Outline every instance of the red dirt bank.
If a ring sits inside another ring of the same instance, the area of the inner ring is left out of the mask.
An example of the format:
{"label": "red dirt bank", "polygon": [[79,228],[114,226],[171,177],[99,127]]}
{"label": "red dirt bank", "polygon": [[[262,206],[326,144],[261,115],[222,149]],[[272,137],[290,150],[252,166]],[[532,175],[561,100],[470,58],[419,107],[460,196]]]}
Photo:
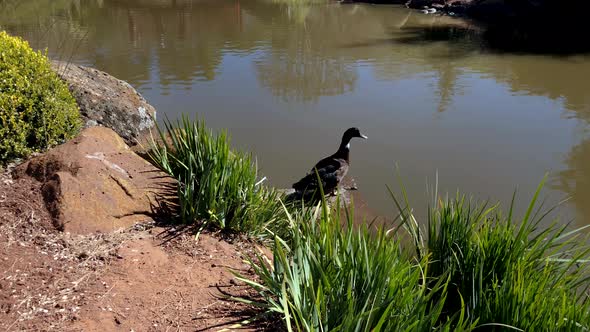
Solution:
{"label": "red dirt bank", "polygon": [[75,235],[59,231],[53,226],[52,219],[45,207],[41,191],[41,183],[27,176],[13,179],[8,172],[0,175],[0,331],[174,331],[219,330],[244,319],[251,308],[239,303],[224,300],[222,292],[240,296],[248,295],[246,288],[234,279],[229,269],[248,275],[248,268],[243,262],[243,257],[254,250],[251,244],[238,241],[232,245],[209,234],[202,234],[197,244],[189,233],[175,233],[171,228],[153,227],[153,223],[135,225],[121,231]]}

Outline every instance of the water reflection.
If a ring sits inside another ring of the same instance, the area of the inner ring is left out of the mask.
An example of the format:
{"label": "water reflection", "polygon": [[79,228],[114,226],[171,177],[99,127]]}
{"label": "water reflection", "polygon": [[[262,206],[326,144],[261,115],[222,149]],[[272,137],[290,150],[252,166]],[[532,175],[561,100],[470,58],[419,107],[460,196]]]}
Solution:
{"label": "water reflection", "polygon": [[588,216],[590,216],[590,139],[585,139],[579,144],[573,147],[565,159],[568,168],[564,171],[560,172],[552,179],[553,187],[570,194],[571,199],[577,210],[576,220],[578,225],[582,226],[588,223]]}
{"label": "water reflection", "polygon": [[587,57],[556,58],[551,61],[535,61],[543,58],[517,56],[501,61],[496,61],[492,64],[481,65],[476,68],[488,72],[499,80],[508,83],[514,92],[525,91],[530,94],[543,95],[554,100],[562,100],[569,116],[590,121],[590,94],[588,94],[588,86],[590,86],[590,65]]}
{"label": "water reflection", "polygon": [[219,72],[224,54],[234,52],[245,54],[261,51],[255,63],[260,83],[285,99],[316,100],[318,96],[342,94],[353,91],[357,77],[355,65],[366,60],[373,64],[378,78],[391,80],[432,70],[440,77],[439,90],[443,100],[454,94],[453,87],[462,71],[472,70],[491,75],[510,84],[513,90],[545,95],[553,99],[564,98],[568,109],[589,113],[590,96],[585,88],[590,76],[590,67],[587,56],[550,61],[543,58],[519,57],[504,58],[489,56],[482,62],[473,56],[487,53],[481,34],[471,23],[444,17],[421,15],[405,9],[385,6],[337,5],[287,5],[271,1],[207,0],[202,1],[180,0],[93,0],[24,1],[4,0],[0,2],[0,24],[6,29],[25,36],[36,48],[48,47],[53,56],[87,63],[128,78],[136,85],[156,79],[164,86],[177,83],[190,85],[194,80],[214,80]]}
{"label": "water reflection", "polygon": [[[508,198],[517,183],[534,187],[546,170],[556,171],[554,190],[572,195],[580,217],[590,221],[588,206],[590,177],[589,140],[578,132],[590,124],[590,58],[586,55],[555,57],[506,52],[489,46],[479,28],[467,21],[421,14],[401,7],[385,6],[322,4],[291,5],[270,0],[0,0],[0,26],[29,40],[36,49],[48,47],[51,56],[97,67],[137,86],[161,112],[173,117],[196,108],[214,126],[230,128],[236,140],[259,154],[264,170],[279,186],[286,186],[312,163],[332,148],[332,138],[354,123],[371,133],[371,142],[355,153],[355,174],[368,202],[389,213],[389,201],[379,202],[384,195],[383,183],[392,178],[392,162],[402,161],[402,169],[411,169],[409,182],[421,196],[425,177],[440,169],[442,178],[463,190]],[[315,110],[311,118],[307,109]]]}
{"label": "water reflection", "polygon": [[253,7],[251,2],[245,9],[253,15],[258,16],[264,24],[272,25],[272,20],[281,20],[287,22],[285,27],[270,30],[268,47],[269,51],[264,53],[255,63],[258,79],[261,85],[268,88],[272,93],[286,101],[315,101],[322,96],[334,96],[353,91],[358,76],[352,59],[344,54],[336,53],[334,46],[335,40],[325,40],[331,36],[337,36],[341,35],[344,24],[340,15],[334,15],[334,7],[318,6],[311,12],[312,7],[307,5],[285,6],[278,6],[286,9],[277,11],[277,6],[272,6],[266,9],[271,12],[266,15],[260,15],[266,12],[259,7]]}

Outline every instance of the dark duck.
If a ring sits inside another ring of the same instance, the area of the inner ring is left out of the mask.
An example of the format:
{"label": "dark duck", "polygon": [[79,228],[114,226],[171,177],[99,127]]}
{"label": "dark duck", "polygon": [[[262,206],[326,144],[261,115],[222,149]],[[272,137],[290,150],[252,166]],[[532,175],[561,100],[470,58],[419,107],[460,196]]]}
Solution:
{"label": "dark duck", "polygon": [[297,182],[293,184],[296,196],[306,199],[310,199],[318,197],[315,193],[319,193],[318,176],[321,182],[325,194],[333,194],[337,189],[339,184],[347,173],[349,168],[350,141],[354,138],[360,138],[367,139],[367,137],[360,132],[358,128],[353,127],[346,130],[343,135],[342,140],[338,149],[334,154],[320,160],[311,170],[307,175]]}

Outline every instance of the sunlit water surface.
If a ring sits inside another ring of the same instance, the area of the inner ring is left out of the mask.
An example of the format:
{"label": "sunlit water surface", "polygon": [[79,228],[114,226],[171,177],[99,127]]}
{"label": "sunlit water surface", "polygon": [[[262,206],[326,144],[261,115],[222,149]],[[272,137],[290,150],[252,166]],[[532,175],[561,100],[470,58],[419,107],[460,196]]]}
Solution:
{"label": "sunlit water surface", "polygon": [[590,57],[583,55],[561,56],[522,53],[514,54],[486,47],[476,26],[454,18],[425,15],[395,6],[321,4],[292,6],[271,1],[239,0],[174,1],[170,0],[49,0],[6,1],[0,13],[0,27],[27,39],[34,48],[48,48],[51,57],[96,67],[132,84],[157,108],[159,118],[177,119],[183,112],[203,118],[211,128],[227,128],[237,147],[254,152],[263,173],[275,187],[289,187],[318,160],[336,150],[343,130],[355,125],[370,137],[368,141],[352,141],[351,172],[368,207],[379,215],[394,216],[394,208],[385,186],[389,184],[397,191],[396,164],[419,218],[423,216],[428,199],[426,187],[434,185],[438,173],[439,193],[462,191],[484,200],[508,202],[516,188],[519,194],[517,210],[521,211],[546,172],[550,172],[544,195],[549,205],[571,195],[571,201],[559,210],[564,222],[573,217],[577,226],[590,223]]}

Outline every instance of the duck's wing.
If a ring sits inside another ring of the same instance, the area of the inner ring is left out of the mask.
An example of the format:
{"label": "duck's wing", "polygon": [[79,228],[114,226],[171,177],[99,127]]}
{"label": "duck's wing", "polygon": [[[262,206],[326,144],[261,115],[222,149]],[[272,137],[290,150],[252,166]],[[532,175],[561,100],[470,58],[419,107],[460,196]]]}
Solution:
{"label": "duck's wing", "polygon": [[323,187],[326,191],[336,187],[346,170],[343,168],[346,166],[344,160],[329,157],[323,159],[315,165],[309,173],[293,185],[293,188],[297,191],[314,191],[319,189],[317,180],[319,174]]}

